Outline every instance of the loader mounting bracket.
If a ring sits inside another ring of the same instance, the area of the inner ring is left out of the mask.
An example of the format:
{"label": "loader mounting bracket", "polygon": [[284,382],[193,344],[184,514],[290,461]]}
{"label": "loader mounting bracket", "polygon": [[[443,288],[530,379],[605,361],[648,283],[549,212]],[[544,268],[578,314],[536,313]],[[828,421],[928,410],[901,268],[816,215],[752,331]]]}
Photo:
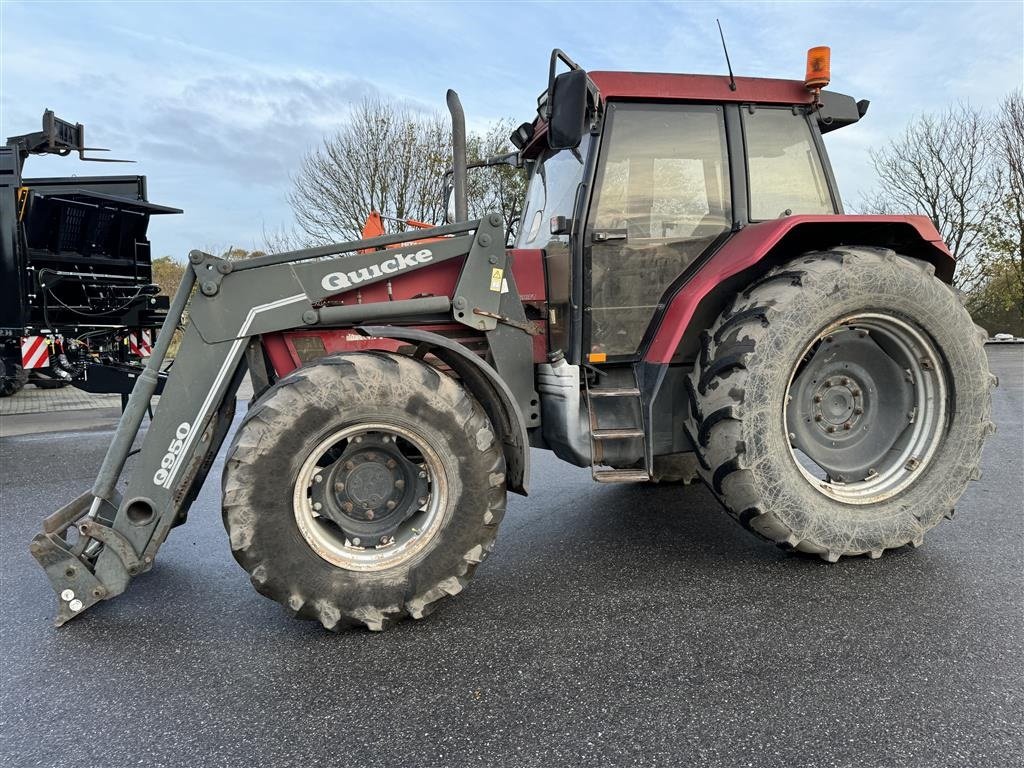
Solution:
{"label": "loader mounting bracket", "polygon": [[[94,540],[101,543],[119,558],[128,574],[133,576],[148,568],[152,558],[141,559],[129,541],[112,528],[104,524],[103,520],[116,514],[117,507],[108,501],[95,499],[89,491],[46,518],[43,532],[36,535],[30,546],[30,553],[44,569],[59,597],[58,613],[54,621],[58,627],[97,602],[109,596],[112,590],[88,565],[90,542]],[[73,545],[67,541],[67,531],[76,524],[80,539]],[[78,523],[85,515],[92,515],[87,519]]]}

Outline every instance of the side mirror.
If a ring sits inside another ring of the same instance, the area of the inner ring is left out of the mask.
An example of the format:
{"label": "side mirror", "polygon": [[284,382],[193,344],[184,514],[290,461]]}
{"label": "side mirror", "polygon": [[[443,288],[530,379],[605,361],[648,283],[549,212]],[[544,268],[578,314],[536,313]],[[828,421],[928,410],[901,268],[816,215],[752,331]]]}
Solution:
{"label": "side mirror", "polygon": [[450,224],[456,222],[456,215],[454,195],[454,187],[448,187],[446,192],[445,215],[445,223]]}
{"label": "side mirror", "polygon": [[441,201],[444,212],[444,223],[447,224],[455,223],[456,217],[454,199],[453,170],[449,168],[444,174],[441,186]]}
{"label": "side mirror", "polygon": [[585,70],[573,69],[555,76],[549,97],[550,107],[547,137],[549,147],[554,150],[571,149],[578,147],[587,128],[588,86],[589,79]]}

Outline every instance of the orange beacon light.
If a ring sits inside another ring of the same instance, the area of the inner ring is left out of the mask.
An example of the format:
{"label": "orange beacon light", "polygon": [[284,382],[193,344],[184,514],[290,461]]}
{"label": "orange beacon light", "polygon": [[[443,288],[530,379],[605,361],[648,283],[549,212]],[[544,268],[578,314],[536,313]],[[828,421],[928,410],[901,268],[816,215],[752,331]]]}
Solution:
{"label": "orange beacon light", "polygon": [[806,66],[805,87],[816,91],[828,85],[830,81],[830,46],[819,46],[808,49]]}

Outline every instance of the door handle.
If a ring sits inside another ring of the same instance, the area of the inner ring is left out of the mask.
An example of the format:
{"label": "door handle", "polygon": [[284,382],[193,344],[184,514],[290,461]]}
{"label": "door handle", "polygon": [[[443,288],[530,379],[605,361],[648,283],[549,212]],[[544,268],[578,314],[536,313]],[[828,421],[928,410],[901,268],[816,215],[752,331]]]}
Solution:
{"label": "door handle", "polygon": [[592,233],[592,242],[597,243],[602,243],[615,240],[628,241],[628,233],[626,229],[610,229],[606,230],[594,230]]}

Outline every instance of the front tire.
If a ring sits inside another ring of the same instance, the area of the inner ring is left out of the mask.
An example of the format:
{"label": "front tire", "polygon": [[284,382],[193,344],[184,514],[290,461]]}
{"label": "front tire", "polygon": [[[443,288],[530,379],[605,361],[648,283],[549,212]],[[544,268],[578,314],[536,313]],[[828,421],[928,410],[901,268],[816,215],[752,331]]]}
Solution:
{"label": "front tire", "polygon": [[375,352],[333,355],[298,370],[275,384],[249,411],[229,450],[223,480],[223,515],[235,558],[249,572],[255,588],[301,618],[315,619],[331,630],[360,625],[379,631],[405,616],[422,619],[443,599],[460,592],[491,550],[506,504],[504,456],[485,412],[457,381],[423,362],[399,355]]}
{"label": "front tire", "polygon": [[935,278],[933,266],[879,248],[851,247],[811,253],[773,270],[741,294],[703,337],[700,361],[686,383],[690,401],[689,429],[698,446],[702,476],[739,524],[770,541],[833,561],[844,555],[880,555],[886,549],[921,543],[925,532],[949,515],[971,479],[978,479],[983,440],[992,432],[990,392],[996,381],[988,370],[983,331],[975,325],[950,287]]}

